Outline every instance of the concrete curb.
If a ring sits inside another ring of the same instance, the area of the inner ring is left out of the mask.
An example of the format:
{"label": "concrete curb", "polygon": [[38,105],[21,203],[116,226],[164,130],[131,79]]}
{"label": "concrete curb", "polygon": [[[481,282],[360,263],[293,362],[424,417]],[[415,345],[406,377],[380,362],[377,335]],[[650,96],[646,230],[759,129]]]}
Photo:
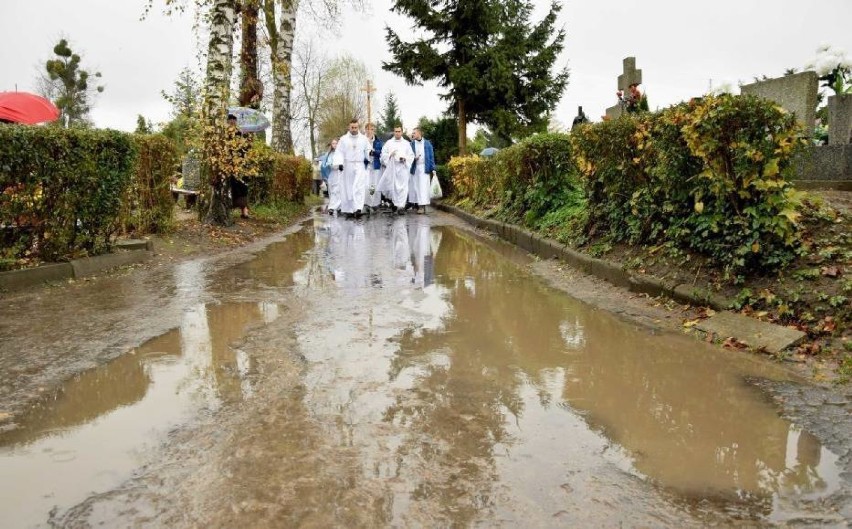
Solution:
{"label": "concrete curb", "polygon": [[473,226],[493,232],[505,240],[514,244],[533,254],[545,259],[557,258],[580,270],[616,285],[627,288],[632,292],[648,294],[653,297],[664,295],[682,303],[700,306],[708,306],[718,311],[726,310],[730,305],[731,301],[717,294],[682,283],[677,283],[651,276],[633,274],[617,263],[593,257],[565,246],[557,241],[537,235],[517,226],[475,216],[456,207],[441,203],[433,203],[434,207],[463,219]]}
{"label": "concrete curb", "polygon": [[74,260],[69,261],[74,270],[74,277],[78,279],[95,275],[103,271],[110,269],[137,263],[143,262],[153,257],[153,252],[146,250],[131,250]]}
{"label": "concrete curb", "polygon": [[153,257],[153,252],[149,250],[129,250],[115,253],[73,260],[67,263],[48,264],[33,268],[0,272],[0,291],[11,291],[40,285],[47,282],[57,282],[88,277],[110,269],[146,261]]}

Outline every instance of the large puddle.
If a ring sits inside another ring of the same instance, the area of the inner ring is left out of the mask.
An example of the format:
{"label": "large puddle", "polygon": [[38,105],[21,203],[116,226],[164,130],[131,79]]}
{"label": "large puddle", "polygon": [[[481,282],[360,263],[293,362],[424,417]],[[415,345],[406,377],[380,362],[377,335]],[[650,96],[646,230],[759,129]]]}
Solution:
{"label": "large puddle", "polygon": [[[771,364],[676,335],[660,335],[625,323],[546,286],[523,269],[524,255],[503,244],[485,243],[466,232],[433,223],[428,215],[354,221],[320,218],[283,242],[271,245],[253,260],[215,275],[209,287],[246,298],[284,288],[312,308],[297,327],[300,352],[308,361],[299,404],[320,442],[308,449],[326,456],[287,461],[290,481],[323,473],[317,464],[345,451],[361,478],[374,484],[362,494],[380,496],[382,507],[371,521],[377,525],[473,525],[554,526],[581,525],[601,520],[631,520],[633,510],[653,521],[655,510],[680,513],[699,523],[710,510],[732,520],[784,521],[801,515],[799,500],[824,497],[839,488],[838,458],[809,433],[780,418],[776,409],[744,378],[784,376]],[[98,369],[81,374],[21,420],[22,428],[0,435],[0,512],[16,526],[39,525],[55,504],[65,509],[91,494],[115,488],[141,464],[138,455],[147,444],[162,441],[169,429],[201,411],[252,399],[252,354],[235,346],[246,333],[276,319],[280,306],[266,301],[201,305],[185,313],[179,327]],[[325,484],[322,494],[295,495],[288,509],[289,525],[297,526],[360,483],[352,476]],[[261,467],[232,468],[232,484],[253,480],[273,489],[281,472]],[[299,436],[305,422],[284,420],[246,438]]]}
{"label": "large puddle", "polygon": [[201,410],[214,410],[224,402],[238,401],[251,396],[252,361],[244,352],[231,346],[251,328],[277,319],[280,307],[269,303],[232,303],[217,305],[200,305],[184,313],[180,327],[148,341],[124,355],[98,368],[78,374],[19,419],[20,428],[0,434],[0,508],[4,527],[26,527],[43,526],[53,505],[70,506],[88,496],[120,485],[144,460],[138,456],[148,444],[160,442],[169,429],[186,421]]}

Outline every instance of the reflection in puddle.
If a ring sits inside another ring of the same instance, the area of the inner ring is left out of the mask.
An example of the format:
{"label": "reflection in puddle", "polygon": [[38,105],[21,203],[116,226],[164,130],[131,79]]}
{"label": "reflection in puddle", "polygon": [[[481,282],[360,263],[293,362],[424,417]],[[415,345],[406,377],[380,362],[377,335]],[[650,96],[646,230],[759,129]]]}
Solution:
{"label": "reflection in puddle", "polygon": [[243,351],[230,347],[253,326],[272,321],[278,317],[279,305],[264,303],[234,303],[196,306],[184,313],[180,326],[101,366],[75,376],[53,394],[19,418],[20,428],[0,434],[0,474],[6,484],[0,499],[0,511],[5,521],[14,520],[15,527],[44,524],[46,514],[54,504],[66,505],[118,484],[142,462],[138,455],[147,443],[157,442],[157,436],[203,407],[216,407],[223,402],[240,400],[251,395],[252,360]]}
{"label": "reflection in puddle", "polygon": [[[812,436],[779,417],[776,409],[743,380],[745,376],[784,377],[772,364],[744,362],[742,357],[681,336],[650,334],[542,285],[484,243],[448,227],[430,227],[428,219],[412,217],[359,224],[331,219],[316,226],[318,244],[308,262],[321,261],[350,304],[330,299],[325,316],[300,335],[305,353],[317,366],[309,376],[307,400],[317,416],[338,416],[349,427],[338,435],[350,445],[362,426],[365,468],[384,468],[405,485],[395,488],[393,523],[405,524],[413,512],[426,512],[444,523],[464,525],[484,520],[497,511],[504,520],[515,517],[496,508],[498,495],[571,519],[562,495],[546,491],[545,483],[587,501],[601,500],[596,493],[614,502],[623,490],[594,482],[609,470],[634,475],[656,485],[661,494],[689,510],[710,502],[734,517],[779,519],[796,514],[784,498],[824,496],[838,489],[837,458]],[[381,442],[394,448],[391,454],[369,448],[376,436],[369,424],[384,421],[398,434]],[[585,448],[579,454],[565,448],[566,444]],[[394,289],[375,290],[377,281]]]}
{"label": "reflection in puddle", "polygon": [[[22,419],[22,428],[0,435],[0,475],[18,485],[0,498],[0,510],[27,524],[40,524],[52,504],[68,505],[120,483],[138,464],[144,444],[194,412],[258,394],[272,395],[259,406],[246,406],[240,435],[225,436],[223,452],[248,456],[213,462],[218,488],[212,487],[210,525],[231,526],[519,526],[523,527],[682,526],[780,521],[810,514],[799,499],[820,499],[839,488],[837,458],[811,434],[782,419],[768,400],[743,380],[748,376],[784,378],[775,366],[678,335],[660,335],[639,329],[549,288],[521,268],[530,258],[506,245],[484,242],[465,232],[435,224],[430,216],[410,216],[352,221],[323,217],[282,243],[270,245],[253,260],[200,280],[191,268],[177,271],[179,288],[191,293],[208,286],[246,298],[278,296],[281,288],[302,298],[307,309],[295,332],[306,367],[291,390],[252,385],[253,357],[233,346],[249,328],[278,319],[278,304],[248,303],[199,306],[185,313],[179,327],[98,369],[82,374]],[[235,512],[234,505],[263,505],[263,509]]]}

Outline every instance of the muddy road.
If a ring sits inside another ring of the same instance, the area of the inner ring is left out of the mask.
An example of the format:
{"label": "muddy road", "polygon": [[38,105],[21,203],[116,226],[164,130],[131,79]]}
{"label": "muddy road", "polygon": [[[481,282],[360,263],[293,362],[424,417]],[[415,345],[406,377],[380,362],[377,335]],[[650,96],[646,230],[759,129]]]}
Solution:
{"label": "muddy road", "polygon": [[[847,526],[849,519],[849,400],[840,393],[784,408],[804,386],[776,364],[739,352],[726,351],[646,323],[658,316],[585,277],[562,276],[554,264],[538,262],[509,246],[480,237],[445,214],[348,220],[317,216],[273,240],[212,259],[203,259],[5,298],[0,309],[0,510],[3,527],[552,527]],[[820,406],[831,405],[836,415],[821,420]]]}

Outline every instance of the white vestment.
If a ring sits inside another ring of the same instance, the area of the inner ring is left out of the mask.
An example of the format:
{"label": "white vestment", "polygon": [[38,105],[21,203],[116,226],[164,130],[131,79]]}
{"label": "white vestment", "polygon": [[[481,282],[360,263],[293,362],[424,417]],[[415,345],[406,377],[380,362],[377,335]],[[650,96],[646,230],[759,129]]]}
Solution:
{"label": "white vestment", "polygon": [[334,160],[336,154],[331,156],[330,156],[326,163],[333,166],[330,171],[328,177],[328,184],[329,201],[327,207],[329,211],[340,209],[341,203],[340,185],[341,179],[341,173],[338,169],[338,165]]}
{"label": "white vestment", "polygon": [[381,159],[386,168],[379,184],[378,189],[391,199],[394,205],[398,208],[405,207],[409,193],[410,166],[414,158],[414,154],[408,141],[401,139],[392,138],[385,143],[382,149]]}
{"label": "white vestment", "polygon": [[365,197],[367,182],[367,174],[364,163],[369,157],[370,143],[363,134],[354,135],[347,133],[340,138],[335,152],[334,161],[335,166],[343,165],[344,167],[340,182],[340,193],[341,199],[340,208],[343,213],[353,213],[357,210],[361,210],[365,202]]}
{"label": "white vestment", "polygon": [[415,140],[415,156],[419,156],[416,161],[414,174],[410,175],[408,202],[421,206],[425,206],[430,204],[430,185],[429,176],[425,171],[425,157],[424,142],[421,140]]}

